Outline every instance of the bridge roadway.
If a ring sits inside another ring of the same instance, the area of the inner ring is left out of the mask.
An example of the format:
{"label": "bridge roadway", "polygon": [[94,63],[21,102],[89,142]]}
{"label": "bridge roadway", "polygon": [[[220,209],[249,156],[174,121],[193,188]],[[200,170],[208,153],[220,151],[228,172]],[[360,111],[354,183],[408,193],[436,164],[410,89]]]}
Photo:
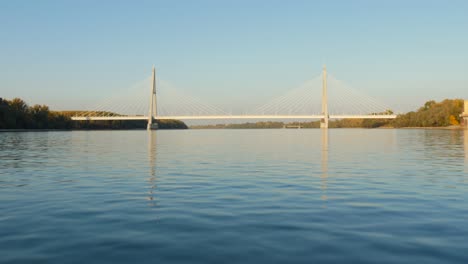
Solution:
{"label": "bridge roadway", "polygon": [[[157,116],[153,119],[160,120],[166,120],[170,119],[183,120],[201,120],[224,119],[271,119],[269,120],[278,119],[320,119],[325,117],[322,115],[210,115],[206,116]],[[92,116],[87,117],[71,117],[72,120],[80,121],[84,121],[89,120],[89,121],[108,120],[148,120],[148,116],[110,116],[104,117]],[[392,119],[396,118],[396,115],[330,115],[328,119]]]}

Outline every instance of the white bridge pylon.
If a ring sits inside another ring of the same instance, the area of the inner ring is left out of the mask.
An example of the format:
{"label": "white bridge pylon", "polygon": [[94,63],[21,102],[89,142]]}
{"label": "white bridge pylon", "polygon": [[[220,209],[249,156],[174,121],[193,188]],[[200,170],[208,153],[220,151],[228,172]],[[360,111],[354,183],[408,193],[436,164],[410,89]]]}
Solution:
{"label": "white bridge pylon", "polygon": [[[166,120],[170,119],[185,120],[241,120],[245,119],[258,120],[285,120],[289,119],[300,120],[315,120],[320,119],[320,127],[326,129],[329,119],[393,119],[397,117],[387,107],[376,100],[348,87],[342,82],[328,75],[325,66],[321,76],[284,95],[277,98],[245,114],[236,114],[228,113],[217,107],[204,104],[199,100],[192,98],[180,93],[174,93],[162,98],[157,87],[156,71],[153,65],[151,80],[149,106],[145,102],[145,94],[140,95],[140,101],[136,104],[138,109],[129,109],[125,102],[130,98],[125,96],[121,102],[112,102],[96,107],[89,111],[78,112],[72,119],[77,121],[132,120],[147,120],[147,129],[157,129],[157,124],[154,120]],[[322,94],[320,99],[311,87],[321,86]],[[146,104],[147,114],[130,114],[141,112]],[[328,85],[332,86],[332,90],[328,91]],[[329,94],[333,100],[329,101]],[[115,108],[116,104],[120,108]]]}

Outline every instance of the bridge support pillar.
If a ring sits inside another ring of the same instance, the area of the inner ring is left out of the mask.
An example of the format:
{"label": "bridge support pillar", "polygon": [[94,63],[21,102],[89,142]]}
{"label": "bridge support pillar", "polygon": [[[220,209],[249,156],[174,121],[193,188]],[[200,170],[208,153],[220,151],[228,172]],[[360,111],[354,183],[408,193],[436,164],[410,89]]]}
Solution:
{"label": "bridge support pillar", "polygon": [[328,107],[327,88],[327,74],[326,67],[325,64],[323,68],[322,79],[322,116],[323,116],[320,121],[320,128],[328,129],[329,118]]}
{"label": "bridge support pillar", "polygon": [[156,123],[148,123],[147,126],[147,130],[157,130],[158,128],[158,124]]}
{"label": "bridge support pillar", "polygon": [[150,96],[150,105],[148,117],[147,130],[153,130],[158,129],[158,124],[152,122],[156,119],[153,118],[157,116],[157,107],[156,86],[156,73],[155,68],[153,65],[152,72],[151,95]]}

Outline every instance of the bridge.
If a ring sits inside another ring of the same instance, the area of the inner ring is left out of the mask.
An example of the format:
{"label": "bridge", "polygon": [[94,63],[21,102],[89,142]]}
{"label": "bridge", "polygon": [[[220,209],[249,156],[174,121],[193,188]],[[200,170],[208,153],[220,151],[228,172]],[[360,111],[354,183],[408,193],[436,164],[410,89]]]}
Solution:
{"label": "bridge", "polygon": [[[326,129],[328,126],[329,119],[393,119],[397,117],[387,107],[368,97],[361,98],[356,96],[356,91],[348,91],[339,94],[346,97],[339,102],[340,106],[347,105],[354,109],[350,115],[343,112],[348,110],[341,109],[342,113],[330,113],[329,108],[328,85],[328,77],[326,67],[324,66],[320,79],[322,93],[320,104],[320,112],[314,114],[311,105],[319,105],[310,102],[315,96],[310,94],[313,81],[308,84],[285,95],[275,99],[255,109],[249,113],[235,114],[229,113],[214,106],[203,104],[197,100],[191,99],[179,99],[168,106],[162,108],[160,105],[162,101],[158,101],[157,90],[156,70],[153,66],[150,86],[150,90],[147,108],[147,114],[120,114],[124,110],[109,112],[114,106],[105,107],[101,106],[89,111],[79,112],[71,119],[77,121],[102,121],[125,120],[147,120],[147,129],[157,129],[157,124],[156,120],[166,120],[170,119],[183,120],[241,120],[245,119],[256,120],[285,120],[289,119],[296,120],[320,120],[320,127]],[[177,110],[167,111],[171,107],[176,106]],[[114,103],[114,105],[124,105],[124,103]],[[140,103],[136,104],[140,106],[145,104]],[[336,84],[340,82],[335,80]]]}

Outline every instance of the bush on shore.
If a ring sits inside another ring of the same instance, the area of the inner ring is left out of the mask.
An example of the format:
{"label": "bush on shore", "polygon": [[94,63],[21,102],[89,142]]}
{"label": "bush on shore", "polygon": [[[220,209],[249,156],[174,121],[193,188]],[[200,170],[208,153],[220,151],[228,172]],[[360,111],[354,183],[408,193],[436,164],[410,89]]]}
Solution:
{"label": "bush on shore", "polygon": [[[38,105],[28,106],[26,102],[18,97],[11,100],[0,98],[0,129],[146,129],[147,121],[143,120],[125,120],[103,121],[74,121],[70,118],[84,111],[51,111],[47,105]],[[160,129],[188,129],[185,123],[179,120],[156,120]],[[101,112],[100,114],[104,114],[108,116],[120,116],[119,114],[107,112]]]}

